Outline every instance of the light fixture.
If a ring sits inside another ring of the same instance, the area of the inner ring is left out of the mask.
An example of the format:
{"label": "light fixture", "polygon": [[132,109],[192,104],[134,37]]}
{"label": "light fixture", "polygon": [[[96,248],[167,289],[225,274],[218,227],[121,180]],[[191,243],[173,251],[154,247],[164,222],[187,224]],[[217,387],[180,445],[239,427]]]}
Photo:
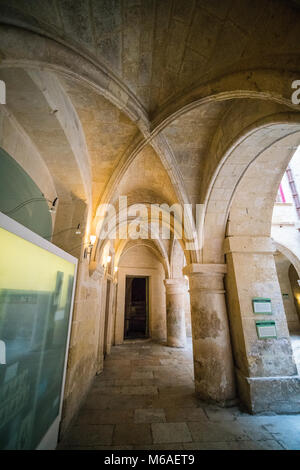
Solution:
{"label": "light fixture", "polygon": [[50,208],[49,207],[49,211],[50,213],[54,213],[56,212],[56,208],[55,206],[58,199],[58,197],[57,197],[52,201],[48,201],[51,202],[52,202],[52,204]]}
{"label": "light fixture", "polygon": [[81,234],[80,225],[80,223],[79,223],[76,229],[76,232],[75,232],[77,235]]}
{"label": "light fixture", "polygon": [[117,272],[118,271],[118,267],[116,267],[118,266],[114,267],[114,271]]}
{"label": "light fixture", "polygon": [[106,263],[108,264],[111,260],[112,258],[109,254],[106,259]]}
{"label": "light fixture", "polygon": [[48,205],[48,208],[49,212],[54,213],[56,212],[56,208],[55,206],[57,202],[58,198],[57,197],[52,201],[48,199],[47,200],[42,192],[41,194],[42,197],[34,197],[22,202],[12,209],[11,210],[2,212],[6,215],[10,215],[9,216],[15,212],[21,209],[25,206],[32,203],[40,202],[44,203],[46,201],[51,204],[50,208]]}
{"label": "light fixture", "polygon": [[86,258],[91,255],[94,243],[95,243],[96,239],[96,235],[90,235],[90,243],[86,249],[85,248],[84,254],[84,258]]}
{"label": "light fixture", "polygon": [[96,239],[96,235],[90,235],[90,242],[92,246],[95,244]]}

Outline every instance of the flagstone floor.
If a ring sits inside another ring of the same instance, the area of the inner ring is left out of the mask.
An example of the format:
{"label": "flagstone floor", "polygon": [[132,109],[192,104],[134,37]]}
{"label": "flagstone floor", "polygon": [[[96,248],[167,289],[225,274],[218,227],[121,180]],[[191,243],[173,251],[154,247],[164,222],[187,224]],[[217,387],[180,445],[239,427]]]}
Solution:
{"label": "flagstone floor", "polygon": [[[122,449],[133,450],[137,449],[150,450],[218,450],[294,449],[300,450],[300,415],[266,415],[252,416],[235,407],[223,409],[213,405],[207,405],[197,399],[194,393],[191,340],[185,350],[174,349],[149,341],[139,341],[113,347],[110,356],[106,359],[103,373],[95,378],[93,385],[75,421],[62,441],[58,444],[58,449],[99,449],[111,450]],[[300,336],[292,337],[295,356],[300,359]]]}

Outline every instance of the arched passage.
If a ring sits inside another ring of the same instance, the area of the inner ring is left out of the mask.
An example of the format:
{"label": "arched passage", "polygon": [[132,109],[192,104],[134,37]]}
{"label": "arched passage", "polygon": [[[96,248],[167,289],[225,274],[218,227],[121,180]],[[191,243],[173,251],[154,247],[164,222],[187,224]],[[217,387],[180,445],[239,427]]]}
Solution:
{"label": "arched passage", "polygon": [[[158,341],[163,341],[166,337],[166,307],[165,300],[164,281],[166,274],[163,264],[163,260],[161,255],[153,243],[144,243],[141,241],[129,241],[125,246],[119,258],[116,276],[118,284],[117,302],[116,307],[115,338],[115,344],[121,344],[128,335],[126,333],[126,319],[129,324],[131,318],[138,318],[139,313],[138,309],[145,308],[146,325],[147,333],[144,335]],[[130,300],[126,291],[129,279],[145,279],[145,290],[146,288],[144,303],[135,302],[130,308]]]}
{"label": "arched passage", "polygon": [[[292,155],[291,149],[299,143],[299,125],[291,124],[275,124],[255,131],[236,146],[224,162],[214,182],[213,189],[208,201],[203,251],[204,259],[221,262],[225,252],[227,265],[226,286],[226,294],[236,376],[239,396],[251,412],[272,410],[284,412],[297,401],[298,386],[297,371],[293,356],[285,314],[274,259],[275,248],[270,237],[273,206],[281,178]],[[271,303],[270,315],[255,313],[254,303],[255,299],[266,299]],[[223,214],[215,230],[209,226],[213,219],[213,213],[217,214],[221,206]],[[227,187],[222,188],[222,178],[229,169],[232,175],[231,184],[227,181]],[[263,333],[259,328],[270,328],[268,337],[264,338]],[[291,393],[285,392],[287,385],[291,383]],[[208,241],[213,232],[215,244]]]}

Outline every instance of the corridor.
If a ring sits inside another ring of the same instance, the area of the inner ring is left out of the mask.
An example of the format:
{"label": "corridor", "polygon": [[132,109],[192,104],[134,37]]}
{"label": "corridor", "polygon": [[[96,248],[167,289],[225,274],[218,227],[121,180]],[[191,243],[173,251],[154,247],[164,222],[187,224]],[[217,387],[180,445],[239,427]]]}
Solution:
{"label": "corridor", "polygon": [[58,450],[115,450],[119,449],[132,450],[260,450],[300,449],[300,415],[266,415],[252,416],[234,407],[225,409],[203,403],[197,399],[194,393],[192,361],[192,346],[190,339],[186,349],[174,349],[149,341],[128,342],[123,345],[113,347],[111,353],[106,360],[103,373],[94,379],[93,385],[73,424],[58,446]]}

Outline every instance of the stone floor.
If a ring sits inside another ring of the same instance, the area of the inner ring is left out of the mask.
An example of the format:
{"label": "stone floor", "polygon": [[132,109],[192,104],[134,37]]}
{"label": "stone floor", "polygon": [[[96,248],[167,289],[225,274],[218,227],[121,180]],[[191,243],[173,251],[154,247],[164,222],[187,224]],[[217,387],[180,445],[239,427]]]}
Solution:
{"label": "stone floor", "polygon": [[[203,403],[197,399],[194,393],[191,341],[185,350],[172,349],[160,344],[143,341],[113,347],[110,355],[105,361],[105,368],[102,374],[94,379],[94,383],[74,423],[65,437],[59,444],[58,449],[104,449],[108,450],[125,449],[161,450],[232,449],[243,450],[272,449],[300,449],[300,415],[268,415],[252,416],[242,411],[237,407],[224,409]],[[293,337],[293,346],[300,356],[300,338]]]}

